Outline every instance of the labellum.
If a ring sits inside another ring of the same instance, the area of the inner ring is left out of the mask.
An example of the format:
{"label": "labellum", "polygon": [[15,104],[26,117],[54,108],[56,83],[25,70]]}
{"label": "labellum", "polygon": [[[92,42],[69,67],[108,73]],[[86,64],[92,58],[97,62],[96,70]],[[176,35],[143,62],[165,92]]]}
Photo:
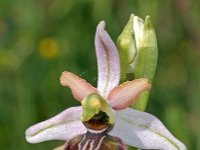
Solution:
{"label": "labellum", "polygon": [[83,109],[82,118],[82,122],[88,131],[84,134],[79,135],[71,139],[67,144],[65,148],[65,150],[112,150],[110,149],[117,150],[126,150],[126,146],[122,141],[122,140],[116,137],[107,134],[111,129],[112,131],[113,123],[111,120],[113,120],[114,116],[112,114],[110,110],[111,110],[105,100],[98,94],[92,93],[83,100],[81,104],[82,104]]}

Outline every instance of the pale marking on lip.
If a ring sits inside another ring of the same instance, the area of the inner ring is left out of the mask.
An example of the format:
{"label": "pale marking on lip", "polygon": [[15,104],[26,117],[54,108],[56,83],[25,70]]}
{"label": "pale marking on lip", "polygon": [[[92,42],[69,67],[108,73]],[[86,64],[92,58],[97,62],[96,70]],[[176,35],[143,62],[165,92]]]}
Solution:
{"label": "pale marking on lip", "polygon": [[103,141],[106,136],[102,136],[104,137],[100,137],[102,138],[100,139],[98,144],[96,148],[93,150],[99,150],[100,147]]}
{"label": "pale marking on lip", "polygon": [[82,139],[78,145],[78,150],[81,150],[81,145],[85,139],[86,137],[86,135],[84,135]]}
{"label": "pale marking on lip", "polygon": [[101,130],[97,130],[87,129],[89,132],[97,134],[102,133],[108,129],[108,127],[105,128]]}

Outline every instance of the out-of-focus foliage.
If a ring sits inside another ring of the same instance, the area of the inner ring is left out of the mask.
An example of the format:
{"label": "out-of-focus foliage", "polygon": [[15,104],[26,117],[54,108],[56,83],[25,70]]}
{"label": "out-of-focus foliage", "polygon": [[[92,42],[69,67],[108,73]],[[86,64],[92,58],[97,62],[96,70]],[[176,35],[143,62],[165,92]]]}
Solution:
{"label": "out-of-focus foliage", "polygon": [[132,12],[143,18],[147,15],[150,15],[157,34],[159,53],[158,65],[147,111],[159,117],[176,137],[185,143],[190,150],[200,149],[200,108],[200,30],[199,26],[200,22],[200,2],[197,0],[171,0],[167,1],[151,0],[127,0],[125,1],[117,0],[12,0],[1,0],[0,3],[0,149],[5,149],[10,150],[17,149],[21,150],[50,149],[64,143],[62,142],[47,142],[33,145],[26,143],[24,133],[25,129],[31,125],[51,117],[68,107],[74,105],[79,105],[79,103],[74,101],[69,89],[62,88],[59,82],[59,77],[62,71],[67,70],[73,72],[82,76],[92,83],[96,85],[96,61],[94,47],[94,35],[96,26],[100,20],[105,20],[107,24],[107,29],[115,42]]}

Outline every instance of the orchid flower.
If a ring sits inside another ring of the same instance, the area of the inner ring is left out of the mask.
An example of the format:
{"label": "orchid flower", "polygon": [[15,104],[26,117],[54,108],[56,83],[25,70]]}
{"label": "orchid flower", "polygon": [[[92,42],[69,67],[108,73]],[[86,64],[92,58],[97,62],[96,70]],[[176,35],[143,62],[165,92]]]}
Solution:
{"label": "orchid flower", "polygon": [[[132,104],[139,95],[145,90],[149,90],[151,86],[147,79],[143,78],[125,82],[119,85],[120,75],[120,63],[117,48],[108,34],[105,30],[105,24],[102,20],[97,27],[95,39],[95,45],[98,64],[98,80],[97,89],[83,79],[68,71],[63,72],[60,78],[61,84],[70,88],[75,99],[79,101],[82,106],[72,107],[65,110],[56,116],[33,126],[27,129],[26,134],[26,140],[31,143],[37,143],[52,140],[62,140],[66,141],[68,146],[79,140],[79,143],[76,149],[88,149],[93,150],[104,149],[101,147],[105,146],[106,138],[111,140],[118,141],[116,147],[111,149],[117,149],[117,146],[122,146],[121,149],[126,149],[126,145],[136,147],[142,149],[152,149],[175,150],[185,150],[186,148],[182,143],[175,138],[157,118],[150,114],[129,108],[128,106]],[[88,133],[95,135],[101,135],[99,139],[95,140],[88,140],[87,137]],[[61,149],[67,149],[65,146]]]}

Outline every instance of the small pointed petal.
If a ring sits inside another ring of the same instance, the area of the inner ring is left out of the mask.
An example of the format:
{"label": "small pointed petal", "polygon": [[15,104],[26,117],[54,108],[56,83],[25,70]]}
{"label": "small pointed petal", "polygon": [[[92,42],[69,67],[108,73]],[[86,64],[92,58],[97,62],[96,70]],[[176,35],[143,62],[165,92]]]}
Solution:
{"label": "small pointed petal", "polygon": [[151,87],[151,85],[146,78],[140,78],[142,79],[137,79],[132,81],[128,81],[114,88],[110,93],[108,97],[109,102],[110,106],[116,110],[120,110],[125,108],[129,106],[134,103],[137,97],[145,90],[149,90]]}
{"label": "small pointed petal", "polygon": [[76,99],[80,101],[81,101],[88,95],[92,93],[97,93],[97,89],[83,79],[70,72],[64,71],[61,76],[60,79],[61,85],[66,86],[68,86],[71,90],[74,97]]}
{"label": "small pointed petal", "polygon": [[153,149],[172,150],[186,150],[186,149],[185,145],[175,138],[166,128],[162,123],[162,122],[152,115],[144,112],[139,111],[129,108],[120,111],[116,111],[116,121],[114,127],[109,134],[112,136],[116,136],[120,138],[125,144],[142,149]]}
{"label": "small pointed petal", "polygon": [[95,43],[96,53],[98,65],[98,88],[97,88],[101,95],[106,98],[108,94],[114,87],[118,85],[120,78],[120,66],[118,52],[116,47],[114,43],[108,34],[105,30],[105,21],[104,23],[103,21],[98,24],[95,37]]}
{"label": "small pointed petal", "polygon": [[30,143],[37,143],[45,141],[54,140],[62,140],[66,141],[77,135],[86,133],[86,129],[85,127],[80,120],[80,116],[82,112],[82,108],[80,107],[73,107],[68,109],[67,109],[61,113],[56,116],[52,118],[37,124],[27,129],[25,135],[26,133],[26,140]]}

